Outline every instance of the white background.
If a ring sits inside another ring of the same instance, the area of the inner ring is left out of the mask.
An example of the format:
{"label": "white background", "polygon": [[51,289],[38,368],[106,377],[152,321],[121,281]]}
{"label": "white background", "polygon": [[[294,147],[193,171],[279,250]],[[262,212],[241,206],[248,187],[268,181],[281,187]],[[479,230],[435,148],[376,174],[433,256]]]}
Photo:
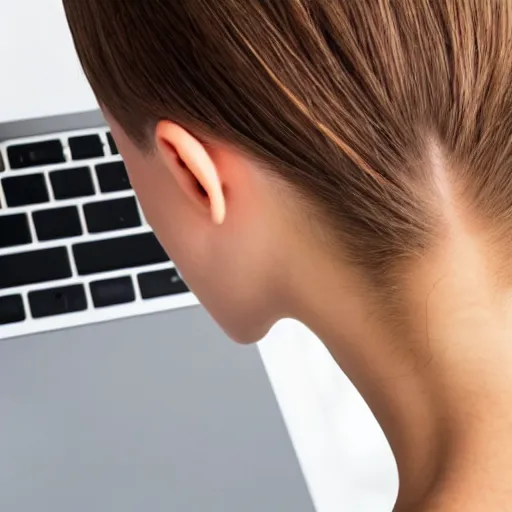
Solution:
{"label": "white background", "polygon": [[[319,512],[359,511],[386,512],[391,511],[398,484],[395,466],[388,446],[379,428],[364,402],[335,364],[319,341],[299,324],[287,321],[278,325],[260,345],[261,352]],[[0,90],[0,122],[89,110],[97,107],[94,98],[84,78],[74,52],[59,0],[0,0],[0,39],[1,61]]]}

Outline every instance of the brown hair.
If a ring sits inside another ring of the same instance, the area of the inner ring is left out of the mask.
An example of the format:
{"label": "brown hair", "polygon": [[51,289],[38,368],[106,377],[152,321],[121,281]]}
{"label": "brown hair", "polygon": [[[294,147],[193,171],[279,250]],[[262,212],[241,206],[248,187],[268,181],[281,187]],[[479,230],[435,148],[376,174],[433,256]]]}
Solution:
{"label": "brown hair", "polygon": [[433,155],[440,157],[450,183],[458,183],[457,192],[478,216],[489,221],[495,237],[511,236],[512,203],[512,0],[186,0],[63,0],[80,59],[96,95],[136,143],[148,150],[150,132],[159,119],[172,119],[197,134],[229,142],[260,159],[316,206],[349,256],[378,280],[387,278],[397,262],[431,247],[441,233],[442,216],[432,197],[436,196]]}

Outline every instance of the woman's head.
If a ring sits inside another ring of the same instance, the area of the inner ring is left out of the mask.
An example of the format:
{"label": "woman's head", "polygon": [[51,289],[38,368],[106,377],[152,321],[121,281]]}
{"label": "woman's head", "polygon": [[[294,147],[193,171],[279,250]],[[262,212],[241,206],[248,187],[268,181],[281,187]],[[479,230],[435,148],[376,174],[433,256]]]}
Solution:
{"label": "woman's head", "polygon": [[109,119],[145,213],[168,252],[200,299],[233,337],[242,340],[258,339],[277,318],[290,312],[280,309],[287,281],[298,279],[302,266],[294,261],[327,252],[360,274],[377,296],[392,299],[414,262],[441,248],[455,228],[478,232],[496,251],[496,271],[506,259],[512,214],[512,3],[507,0],[360,0],[274,0],[174,1],[64,0],[64,4],[81,61],[92,86]]}

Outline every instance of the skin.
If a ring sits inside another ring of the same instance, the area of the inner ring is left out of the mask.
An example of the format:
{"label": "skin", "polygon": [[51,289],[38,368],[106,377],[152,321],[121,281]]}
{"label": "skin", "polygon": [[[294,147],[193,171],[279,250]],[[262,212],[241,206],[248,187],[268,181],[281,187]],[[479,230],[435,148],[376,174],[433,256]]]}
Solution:
{"label": "skin", "polygon": [[512,304],[509,292],[498,289],[485,248],[462,209],[454,202],[441,158],[433,150],[433,171],[438,182],[440,207],[445,214],[446,235],[439,245],[404,273],[408,276],[401,298],[401,330],[387,320],[370,285],[359,272],[330,251],[329,246],[315,238],[315,228],[294,192],[237,150],[221,142],[201,143],[184,129],[169,121],[161,121],[154,131],[153,152],[145,153],[132,143],[121,127],[106,113],[113,135],[128,168],[130,179],[150,225],[196,295],[229,336],[242,344],[260,340],[274,323],[285,316],[299,319],[316,333],[364,397],[383,428],[397,460],[401,484],[395,511],[472,511],[509,510],[512,497],[512,346],[510,336]]}

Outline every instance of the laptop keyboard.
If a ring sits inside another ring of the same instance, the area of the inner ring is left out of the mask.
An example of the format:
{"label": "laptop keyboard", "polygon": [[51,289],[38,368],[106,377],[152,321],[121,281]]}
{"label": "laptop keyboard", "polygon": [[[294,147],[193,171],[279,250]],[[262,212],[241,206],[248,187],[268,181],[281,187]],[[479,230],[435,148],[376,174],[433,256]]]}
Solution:
{"label": "laptop keyboard", "polygon": [[124,164],[109,132],[104,129],[68,132],[0,143],[0,338],[51,330],[196,304],[196,300],[189,291],[148,226],[130,185]]}

